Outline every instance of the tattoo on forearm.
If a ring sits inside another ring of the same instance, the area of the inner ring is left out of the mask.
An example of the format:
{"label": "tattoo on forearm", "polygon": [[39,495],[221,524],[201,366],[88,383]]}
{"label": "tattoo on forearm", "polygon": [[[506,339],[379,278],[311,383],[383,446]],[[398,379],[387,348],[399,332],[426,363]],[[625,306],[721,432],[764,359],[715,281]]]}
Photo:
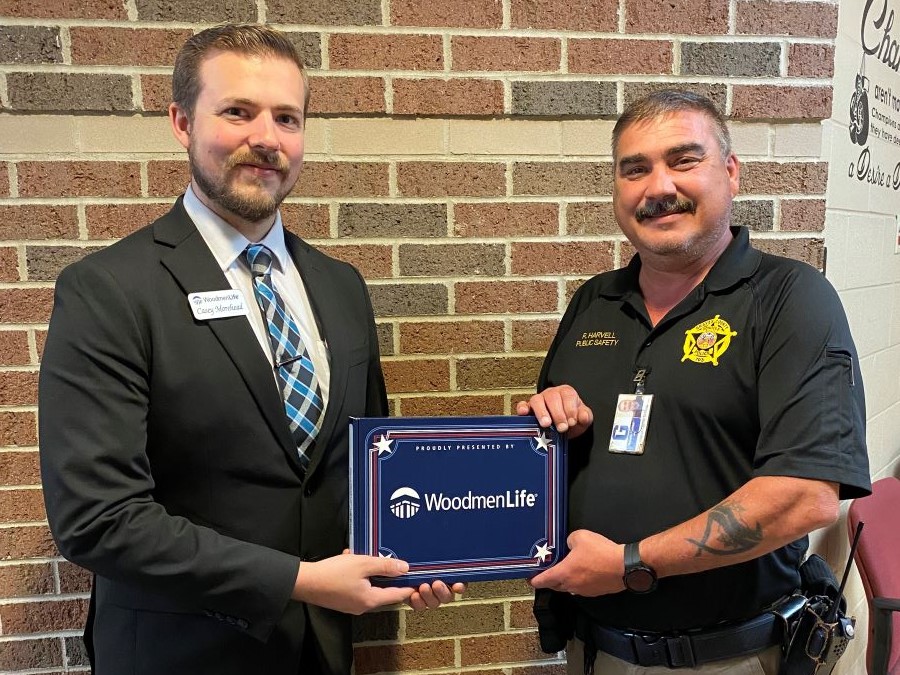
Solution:
{"label": "tattoo on forearm", "polygon": [[[698,548],[695,557],[699,557],[703,552],[715,555],[733,555],[749,551],[759,544],[763,538],[762,527],[758,522],[754,528],[742,521],[738,515],[743,508],[739,505],[725,501],[710,509],[703,537],[699,540],[687,539]],[[710,541],[714,535],[715,541]]]}

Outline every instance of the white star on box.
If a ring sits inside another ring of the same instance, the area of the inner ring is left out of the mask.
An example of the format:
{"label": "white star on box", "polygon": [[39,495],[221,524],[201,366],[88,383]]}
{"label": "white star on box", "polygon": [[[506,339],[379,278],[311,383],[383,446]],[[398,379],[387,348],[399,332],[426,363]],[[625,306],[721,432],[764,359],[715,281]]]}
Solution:
{"label": "white star on box", "polygon": [[533,437],[537,444],[537,450],[545,450],[549,451],[550,447],[550,440],[543,431],[539,436]]}
{"label": "white star on box", "polygon": [[394,556],[392,552],[385,555],[385,554],[380,551],[379,550],[378,557],[381,558],[386,559],[393,558]]}
{"label": "white star on box", "polygon": [[391,444],[393,439],[388,439],[386,435],[383,435],[380,441],[376,441],[374,445],[378,450],[378,454],[379,456],[384,453],[392,453],[393,451],[390,444]]}
{"label": "white star on box", "polygon": [[545,562],[547,557],[551,555],[553,547],[546,544],[537,547],[537,553],[532,557],[539,558],[541,563]]}

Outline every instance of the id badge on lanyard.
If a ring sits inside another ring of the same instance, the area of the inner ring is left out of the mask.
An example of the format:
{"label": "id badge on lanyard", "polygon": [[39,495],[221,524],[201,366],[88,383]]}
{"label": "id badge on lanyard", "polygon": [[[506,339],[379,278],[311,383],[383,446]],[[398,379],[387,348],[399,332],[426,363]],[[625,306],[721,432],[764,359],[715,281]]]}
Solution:
{"label": "id badge on lanyard", "polygon": [[653,399],[653,394],[644,394],[644,386],[649,368],[638,368],[635,373],[635,394],[619,394],[609,444],[609,452],[613,453],[638,455],[643,454],[646,436]]}

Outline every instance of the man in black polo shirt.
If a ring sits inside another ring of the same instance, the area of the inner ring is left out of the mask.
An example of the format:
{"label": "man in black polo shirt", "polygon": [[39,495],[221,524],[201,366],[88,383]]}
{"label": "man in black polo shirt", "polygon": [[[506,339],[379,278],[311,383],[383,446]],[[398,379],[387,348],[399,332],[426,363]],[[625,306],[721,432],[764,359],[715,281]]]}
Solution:
{"label": "man in black polo shirt", "polygon": [[573,613],[577,639],[569,644],[570,673],[582,672],[581,651],[598,673],[653,673],[684,666],[705,673],[776,673],[778,654],[768,608],[799,586],[798,568],[808,546],[807,533],[837,520],[840,499],[862,496],[871,490],[866,452],[864,396],[856,352],[838,296],[823,276],[809,265],[759,252],[750,246],[747,229],[731,221],[732,200],[739,187],[739,168],[722,115],[709,100],[686,92],[655,92],[628,107],[613,131],[614,181],[613,204],[618,224],[638,252],[626,268],[594,277],[580,288],[568,307],[542,369],[536,395],[516,408],[570,435],[570,553],[560,564],[532,579],[536,589],[552,589],[560,620]]}

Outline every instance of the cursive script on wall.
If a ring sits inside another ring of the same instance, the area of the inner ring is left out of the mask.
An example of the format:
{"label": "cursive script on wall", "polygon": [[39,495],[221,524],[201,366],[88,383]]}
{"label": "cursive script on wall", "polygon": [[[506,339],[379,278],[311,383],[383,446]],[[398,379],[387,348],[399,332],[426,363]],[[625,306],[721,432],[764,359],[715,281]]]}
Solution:
{"label": "cursive script on wall", "polygon": [[873,12],[873,6],[877,0],[866,0],[861,23],[860,33],[861,43],[865,54],[873,55],[895,71],[900,70],[900,45],[893,36],[892,31],[895,13],[892,8],[888,14],[888,0],[881,0],[880,15],[877,10]]}

